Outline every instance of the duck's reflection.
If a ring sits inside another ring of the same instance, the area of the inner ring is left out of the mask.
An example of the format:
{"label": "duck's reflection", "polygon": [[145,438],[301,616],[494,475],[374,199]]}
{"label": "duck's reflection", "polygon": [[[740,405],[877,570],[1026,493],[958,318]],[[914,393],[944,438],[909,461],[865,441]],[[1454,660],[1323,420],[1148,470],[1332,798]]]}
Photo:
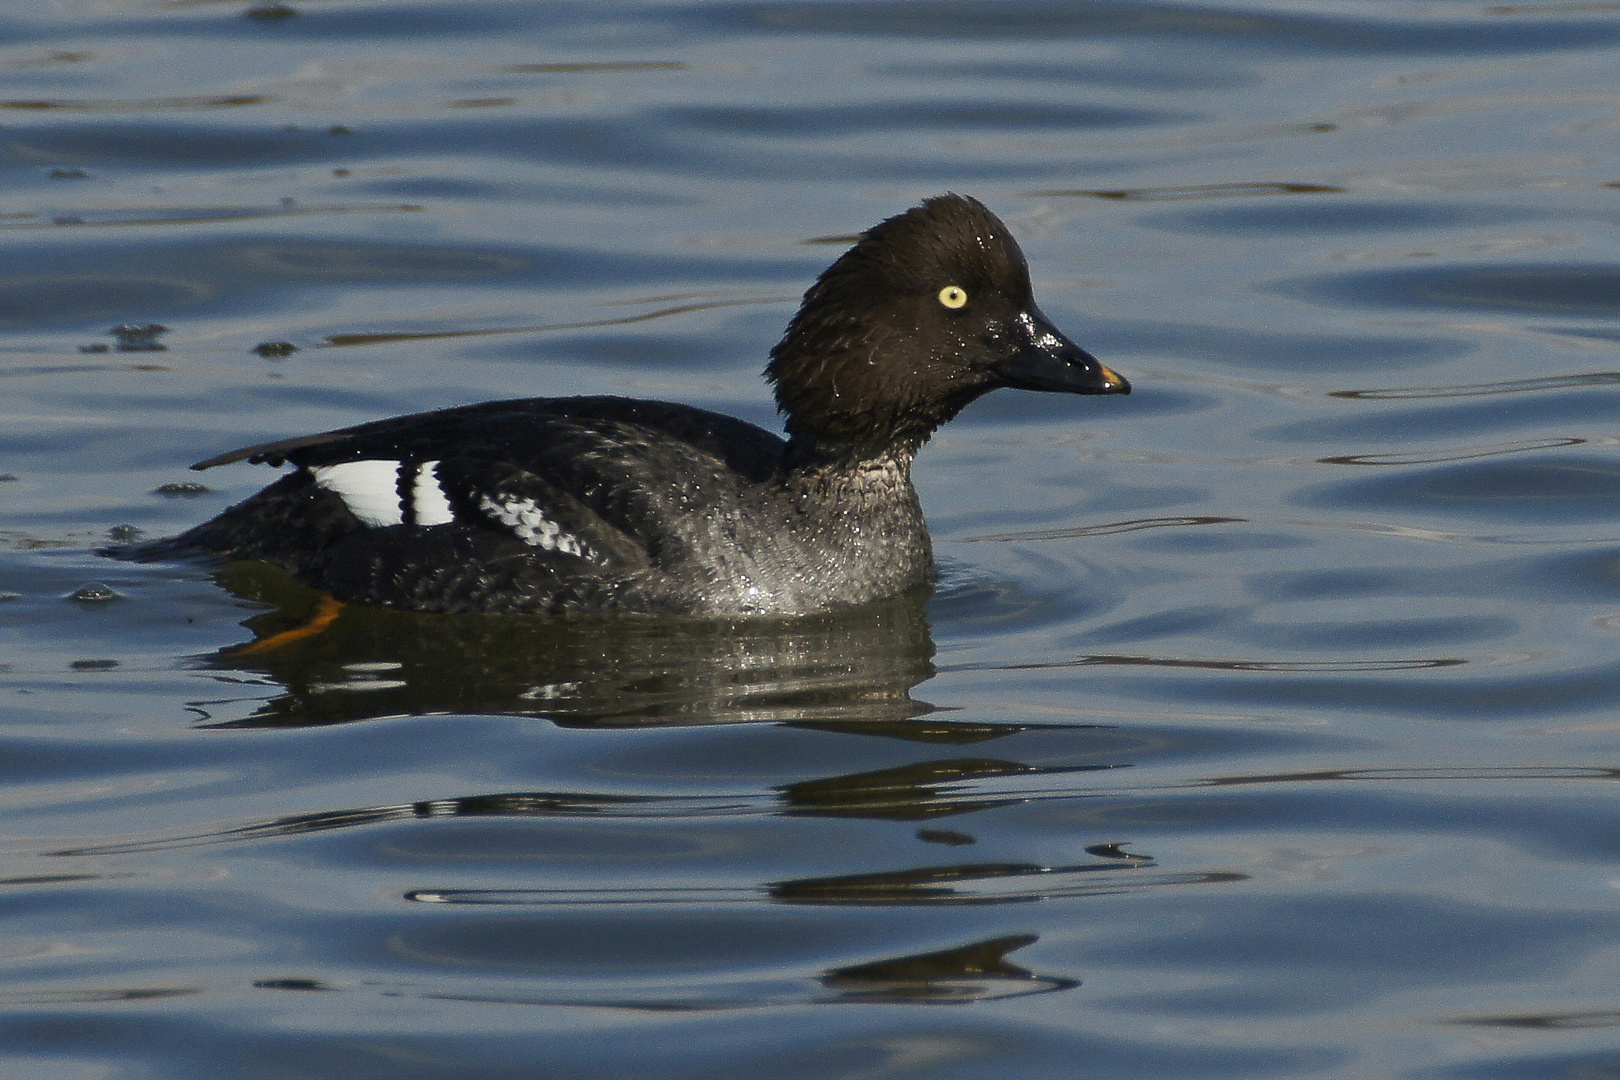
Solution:
{"label": "duck's reflection", "polygon": [[[1126,763],[1101,726],[957,718],[911,696],[934,672],[934,647],[921,595],[820,617],[739,622],[554,620],[406,614],[351,606],[306,637],[278,636],[307,621],[319,598],[277,572],[241,564],[221,570],[222,582],[239,596],[273,607],[249,622],[258,639],[284,645],[227,649],[206,662],[221,685],[244,688],[237,700],[195,703],[206,727],[250,728],[327,725],[375,718],[446,713],[531,716],[574,729],[761,722],[911,742],[918,760],[740,790],[645,794],[576,790],[421,793],[420,801],[343,807],[50,852],[55,856],[103,856],[190,846],[247,844],[431,818],[645,820],[659,830],[688,819],[813,818],[929,823],[1042,798],[1097,798],[1092,775]],[[915,908],[935,919],[974,920],[978,911],[1236,879],[1233,875],[1169,872],[1114,844],[1093,844],[1082,859],[1053,865],[979,858],[938,864],[900,849],[888,863],[859,860],[856,873],[774,871],[773,878],[652,873],[594,879],[541,874],[503,889],[486,880],[424,882],[395,894],[414,909],[437,908],[445,914],[398,940],[417,959],[457,973],[482,968],[488,956],[512,959],[512,927],[534,929],[533,965],[545,988],[528,997],[473,977],[448,977],[422,996],[639,1009],[732,1009],[793,1002],[953,1003],[1061,991],[1079,985],[1073,977],[1034,973],[1006,958],[1036,939],[1015,926],[942,938],[965,943],[921,953],[868,944],[788,978],[732,975],[672,992],[663,982],[608,972],[578,978],[551,970],[552,931],[574,918],[600,919],[626,933],[669,910],[713,914],[722,926],[735,911],[770,906],[780,918],[824,918],[828,909]],[[985,752],[989,744],[1038,728],[1097,728],[1109,763],[1035,764]],[[975,844],[972,834],[935,828],[918,832],[918,840],[955,846]],[[310,980],[276,978],[259,982],[264,989],[313,990]]]}
{"label": "duck's reflection", "polygon": [[1097,845],[1087,849],[1098,861],[1056,866],[1027,863],[968,863],[926,866],[855,875],[811,877],[746,886],[660,885],[622,887],[444,888],[410,890],[404,899],[422,904],[512,907],[647,906],[690,904],[713,906],[770,902],[812,906],[941,906],[988,905],[1114,894],[1170,885],[1202,884],[1243,880],[1245,875],[1224,873],[1170,874],[1158,871],[1151,856],[1103,851],[1114,845]]}
{"label": "duck's reflection", "polygon": [[[606,988],[587,979],[583,985],[550,993],[501,992],[493,985],[425,991],[415,986],[345,986],[304,978],[271,978],[254,981],[257,989],[288,991],[342,991],[487,1003],[567,1006],[672,1012],[712,1012],[806,1004],[951,1004],[993,1000],[1066,990],[1080,985],[1079,979],[1038,974],[1006,960],[1008,954],[1038,941],[1038,935],[1023,933],[982,940],[943,950],[891,957],[825,970],[818,976],[769,979],[710,977],[676,989],[664,984],[636,989],[626,986]],[[462,961],[477,963],[482,951],[476,943],[463,943]],[[443,951],[446,942],[434,941],[430,947]],[[455,952],[441,958],[455,960]]]}
{"label": "duck's reflection", "polygon": [[[306,977],[273,977],[254,980],[254,989],[299,992],[347,992],[402,998],[425,998],[491,1003],[699,1012],[780,1006],[786,1004],[949,1004],[1002,999],[1072,989],[1080,980],[1054,975],[1041,975],[1007,960],[1007,955],[1038,941],[1037,934],[1011,934],[937,951],[890,957],[826,970],[820,974],[766,982],[744,978],[714,979],[675,995],[667,987],[643,988],[641,995],[622,987],[605,992],[601,986],[577,987],[575,994],[501,994],[495,986],[426,988],[408,984],[344,985]],[[202,985],[81,990],[27,990],[0,992],[0,1004],[54,1006],[154,1000],[207,992]]]}
{"label": "duck's reflection", "polygon": [[[1106,766],[1034,767],[1016,763],[970,759],[954,761],[927,761],[878,772],[829,777],[756,792],[664,796],[582,792],[508,792],[422,800],[417,802],[353,807],[290,815],[215,831],[62,849],[48,853],[59,856],[99,855],[270,839],[407,820],[431,818],[547,818],[682,819],[768,815],[824,816],[905,821],[971,813],[1022,802],[1029,796],[972,790],[969,782],[997,777],[1088,773]],[[1110,858],[1127,858],[1099,849],[1087,849]],[[963,844],[974,840],[965,834],[955,834]],[[1066,789],[1056,788],[1046,796],[1063,795]],[[1086,794],[1068,789],[1070,796]]]}
{"label": "duck's reflection", "polygon": [[779,787],[784,813],[815,816],[845,816],[893,820],[917,820],[979,811],[1022,801],[1022,797],[996,799],[970,787],[971,782],[1012,777],[1090,772],[1111,767],[1102,764],[1061,767],[1040,767],[1010,761],[982,758],[963,758],[910,763],[896,768],[803,781]]}
{"label": "duck's reflection", "polygon": [[1017,934],[978,942],[952,949],[911,955],[830,970],[819,981],[843,1003],[941,1003],[989,1000],[1069,989],[1079,985],[1079,980],[1052,976],[1042,976],[1008,961],[1006,955],[1038,941],[1037,934]]}
{"label": "duck's reflection", "polygon": [[[206,727],[253,727],[323,725],[390,716],[452,713],[542,716],[564,726],[628,726],[762,721],[857,726],[910,720],[932,710],[909,692],[933,674],[933,644],[923,607],[925,596],[913,595],[847,612],[779,620],[714,621],[633,619],[589,621],[509,617],[425,615],[358,607],[345,608],[318,633],[266,650],[235,647],[208,659],[225,684],[240,686],[248,674],[272,681],[279,693],[191,703]],[[305,622],[318,596],[269,567],[239,563],[220,570],[220,582],[237,595],[276,608],[247,621],[261,641]],[[932,735],[950,741],[970,741],[986,734],[969,730],[952,737],[948,727]]]}

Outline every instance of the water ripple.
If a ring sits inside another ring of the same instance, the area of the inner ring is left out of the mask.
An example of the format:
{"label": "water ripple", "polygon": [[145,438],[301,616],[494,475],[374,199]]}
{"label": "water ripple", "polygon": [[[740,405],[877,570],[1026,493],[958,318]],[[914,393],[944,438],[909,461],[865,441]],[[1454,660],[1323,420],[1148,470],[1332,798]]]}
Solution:
{"label": "water ripple", "polygon": [[1246,519],[1236,517],[1203,515],[1192,516],[1136,519],[1099,525],[1082,526],[1060,529],[1034,530],[951,538],[956,542],[965,543],[992,542],[1027,542],[1066,539],[1088,536],[1114,535],[1151,529],[1238,523]]}
{"label": "water ripple", "polygon": [[1139,655],[1088,655],[1065,661],[982,666],[994,670],[1033,670],[1096,666],[1183,668],[1228,671],[1344,673],[1417,670],[1452,667],[1470,663],[1468,659],[1455,657],[1395,659],[1366,659],[1335,661],[1316,660],[1302,661],[1159,657]]}
{"label": "water ripple", "polygon": [[[892,873],[771,883],[760,887],[707,888],[529,889],[450,889],[413,891],[405,898],[421,903],[510,906],[725,904],[773,902],[814,905],[885,905],[930,906],[980,905],[1118,895],[1129,892],[1195,884],[1229,884],[1247,880],[1248,875],[1228,872],[1149,873],[1145,864],[1098,863],[1055,867],[1029,864],[965,865],[923,868]],[[1099,880],[1090,876],[1099,872],[1129,875]]]}
{"label": "water ripple", "polygon": [[1346,192],[1345,188],[1329,185],[1292,182],[1266,182],[1262,181],[1197,185],[1111,189],[1056,189],[1031,192],[1034,197],[1089,197],[1128,202],[1149,202],[1265,196],[1284,194],[1336,194]]}
{"label": "water ripple", "polygon": [[1348,399],[1391,400],[1467,397],[1567,389],[1574,387],[1620,384],[1620,372],[1590,372],[1507,380],[1492,383],[1400,388],[1332,391],[1328,396]]}
{"label": "water ripple", "polygon": [[250,106],[271,103],[275,98],[259,95],[208,95],[200,96],[136,99],[64,99],[0,100],[0,108],[18,110],[105,113],[140,113],[169,110],[206,110]]}
{"label": "water ripple", "polygon": [[[405,821],[447,818],[569,818],[591,821],[679,822],[709,819],[810,815],[903,820],[985,811],[1016,804],[1082,801],[1221,788],[1348,782],[1409,783],[1496,781],[1513,782],[1620,781],[1620,767],[1583,765],[1474,766],[1415,766],[1342,768],[1188,778],[1167,783],[1118,783],[1082,786],[1059,783],[1038,786],[978,782],[915,792],[904,806],[890,794],[869,802],[861,792],[852,792],[841,806],[798,807],[781,792],[697,796],[617,795],[577,792],[503,793],[309,813],[219,830],[77,846],[40,852],[48,857],[81,858],[254,842]],[[1033,891],[1043,893],[1042,876],[1125,869],[1134,873],[1151,865],[1150,857],[1103,850],[1118,845],[1100,845],[1109,861],[1054,868],[1027,864],[970,864],[889,874],[800,879],[759,886],[778,899],[801,899],[823,889],[828,898],[880,897],[892,889],[907,897],[926,898],[931,884],[965,879],[1027,878]],[[685,902],[682,898],[748,898],[760,895],[753,885],[743,889],[682,886],[671,893],[666,887],[626,889],[622,894],[632,902]],[[528,889],[485,891],[499,902],[583,902],[580,890]],[[1104,768],[1050,769],[1020,766],[1005,771],[1007,777],[1059,777],[1077,772],[1102,772]],[[951,884],[946,899],[981,895]],[[72,875],[37,875],[39,880],[70,880]],[[1003,898],[1029,895],[1021,885]],[[1080,895],[1067,885],[1055,895]],[[1152,875],[1140,880],[1150,884],[1164,883]],[[510,892],[518,901],[499,900]]]}
{"label": "water ripple", "polygon": [[58,228],[69,225],[79,227],[189,225],[289,217],[359,213],[406,213],[423,211],[425,207],[414,204],[358,204],[284,205],[273,207],[183,207],[150,210],[96,211],[80,210],[70,215],[54,215],[51,220],[16,220],[40,216],[33,214],[5,215],[9,220],[0,223],[0,230],[25,230]]}
{"label": "water ripple", "polygon": [[1324,464],[1367,465],[1399,465],[1432,464],[1518,453],[1536,450],[1581,445],[1588,441],[1584,438],[1567,437],[1492,444],[1484,446],[1423,453],[1347,455],[1326,457],[1315,459]]}
{"label": "water ripple", "polygon": [[635,324],[705,310],[742,306],[789,303],[792,297],[766,297],[761,298],[716,300],[679,305],[648,312],[608,319],[511,327],[501,327],[442,331],[355,333],[328,335],[323,342],[325,346],[340,347],[451,338],[558,331]]}

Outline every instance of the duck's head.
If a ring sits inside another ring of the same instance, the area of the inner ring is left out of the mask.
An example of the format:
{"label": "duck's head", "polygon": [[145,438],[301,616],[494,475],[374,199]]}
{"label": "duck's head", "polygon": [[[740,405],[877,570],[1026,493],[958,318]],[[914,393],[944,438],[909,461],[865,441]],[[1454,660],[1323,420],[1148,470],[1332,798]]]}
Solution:
{"label": "duck's head", "polygon": [[828,451],[844,445],[861,452],[891,450],[909,453],[976,397],[1000,387],[1085,394],[1129,394],[1130,383],[1069,340],[1045,318],[1034,302],[1026,260],[1006,226],[976,199],[946,193],[870,228],[808,291],[766,369],[791,436]]}

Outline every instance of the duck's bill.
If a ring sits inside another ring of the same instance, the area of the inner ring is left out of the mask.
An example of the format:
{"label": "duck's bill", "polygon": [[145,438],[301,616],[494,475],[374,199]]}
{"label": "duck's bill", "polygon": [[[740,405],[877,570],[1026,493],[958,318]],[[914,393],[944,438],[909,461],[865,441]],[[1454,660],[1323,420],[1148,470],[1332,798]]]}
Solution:
{"label": "duck's bill", "polygon": [[1068,339],[1037,310],[1031,308],[1015,320],[1012,336],[1016,353],[993,367],[1005,386],[1023,389],[1084,394],[1129,394],[1131,389],[1129,382]]}

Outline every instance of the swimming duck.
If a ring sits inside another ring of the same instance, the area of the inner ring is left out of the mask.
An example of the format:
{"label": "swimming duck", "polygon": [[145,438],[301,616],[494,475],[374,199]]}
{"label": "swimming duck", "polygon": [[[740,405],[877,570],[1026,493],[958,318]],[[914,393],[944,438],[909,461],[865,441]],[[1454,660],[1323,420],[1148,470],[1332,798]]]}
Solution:
{"label": "swimming duck", "polygon": [[791,615],[878,600],[927,584],[935,574],[930,538],[909,473],[915,456],[934,431],[980,395],[1002,387],[1081,394],[1127,394],[1129,382],[1063,336],[1035,306],[1026,260],[1006,226],[977,199],[946,193],[868,229],[808,290],[765,369],[785,421],[786,439],[733,417],[685,405],[612,396],[537,398],[472,404],[245,447],[197,463],[198,470],[244,461],[294,468],[260,492],[179,536],[117,553],[144,561],[196,554],[270,562],[339,599],[423,611],[552,613],[613,612],[714,616]]}

